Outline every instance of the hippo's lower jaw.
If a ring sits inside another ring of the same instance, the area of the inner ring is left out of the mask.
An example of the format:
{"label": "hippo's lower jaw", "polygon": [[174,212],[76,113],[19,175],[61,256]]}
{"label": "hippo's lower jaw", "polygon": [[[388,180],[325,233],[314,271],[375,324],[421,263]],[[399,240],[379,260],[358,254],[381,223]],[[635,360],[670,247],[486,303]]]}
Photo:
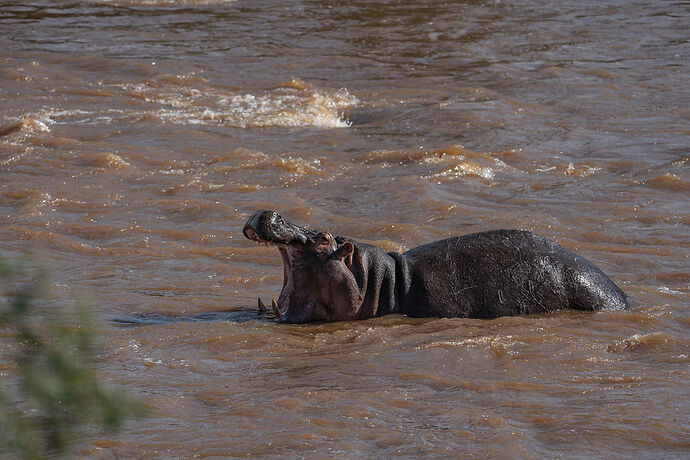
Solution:
{"label": "hippo's lower jaw", "polygon": [[378,248],[324,232],[318,233],[285,221],[274,211],[259,211],[249,219],[243,231],[246,237],[256,242],[277,246],[284,264],[284,282],[278,301],[272,303],[277,322],[295,323],[364,319],[395,312],[417,317],[463,317],[482,318],[547,312],[566,308],[586,310],[627,308],[627,296],[598,268],[582,257],[568,251],[552,241],[531,232],[516,230],[501,230],[454,237],[424,245],[401,254],[384,252]]}
{"label": "hippo's lower jaw", "polygon": [[[277,301],[273,299],[271,305],[275,317],[275,321],[286,323],[305,323],[310,321],[323,320],[328,320],[327,309],[318,302],[307,302],[291,308],[293,296],[291,294],[295,291],[293,279],[292,266],[289,253],[290,253],[288,245],[271,243],[272,246],[277,246],[283,262],[284,268],[284,276],[283,285]],[[267,311],[268,309],[261,299],[258,299],[259,311]],[[265,243],[261,241],[258,243]]]}
{"label": "hippo's lower jaw", "polygon": [[[252,228],[245,228],[244,233],[246,237],[256,242],[260,245],[263,244],[266,246],[274,246],[278,248],[284,267],[284,274],[283,287],[277,301],[273,298],[271,305],[276,321],[283,322],[287,322],[283,317],[289,308],[286,304],[287,294],[292,288],[292,272],[288,249],[288,245],[283,243],[278,243],[262,239]],[[262,300],[258,298],[259,311],[267,311],[267,307]]]}

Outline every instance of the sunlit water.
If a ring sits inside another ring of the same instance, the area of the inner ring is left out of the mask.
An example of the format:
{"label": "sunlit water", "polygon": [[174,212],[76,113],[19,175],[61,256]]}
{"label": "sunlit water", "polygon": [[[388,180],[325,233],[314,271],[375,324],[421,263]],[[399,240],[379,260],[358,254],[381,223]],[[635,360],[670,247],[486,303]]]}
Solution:
{"label": "sunlit water", "polygon": [[[298,458],[438,457],[481,458],[599,457],[686,458],[690,453],[690,315],[687,297],[690,290],[690,91],[690,8],[686,2],[535,2],[385,2],[150,1],[0,2],[0,253],[13,256],[30,247],[52,261],[57,294],[69,299],[85,288],[97,295],[104,334],[101,375],[143,397],[152,414],[116,435],[91,433],[76,447],[81,456],[99,458],[172,458],[248,456]],[[498,228],[534,229],[595,262],[634,299],[630,312],[558,312],[548,316],[499,318],[494,320],[382,318],[360,322],[290,326],[257,315],[255,299],[276,297],[282,285],[282,265],[277,250],[250,243],[240,229],[254,210],[274,209],[295,223],[352,237],[396,252],[447,236]]]}

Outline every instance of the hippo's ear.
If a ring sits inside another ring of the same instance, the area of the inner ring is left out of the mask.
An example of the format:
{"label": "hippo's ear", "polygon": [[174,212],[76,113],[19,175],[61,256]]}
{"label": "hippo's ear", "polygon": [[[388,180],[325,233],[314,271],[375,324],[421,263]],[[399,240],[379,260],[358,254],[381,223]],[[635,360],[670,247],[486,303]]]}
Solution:
{"label": "hippo's ear", "polygon": [[354,246],[350,241],[345,241],[337,250],[337,257],[344,262],[348,269],[352,269]]}

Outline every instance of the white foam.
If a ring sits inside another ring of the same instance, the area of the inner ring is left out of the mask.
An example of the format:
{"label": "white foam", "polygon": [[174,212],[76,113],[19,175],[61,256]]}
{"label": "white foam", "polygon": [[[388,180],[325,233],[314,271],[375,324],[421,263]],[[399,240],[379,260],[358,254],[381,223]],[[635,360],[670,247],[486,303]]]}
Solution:
{"label": "white foam", "polygon": [[132,96],[160,106],[150,112],[163,122],[195,125],[202,124],[217,124],[241,128],[252,127],[309,127],[339,128],[348,126],[341,112],[343,109],[357,105],[359,101],[345,89],[334,91],[314,89],[307,87],[283,87],[261,94],[244,93],[240,94],[211,89],[204,91],[183,86],[175,87],[156,87],[145,83],[116,85]]}
{"label": "white foam", "polygon": [[663,286],[658,288],[658,292],[663,293],[661,294],[676,295],[683,295],[684,293],[680,291],[672,289],[666,286]]}
{"label": "white foam", "polygon": [[221,89],[205,87],[201,89],[184,85],[166,84],[162,87],[149,82],[139,83],[126,83],[111,85],[138,101],[140,106],[131,109],[105,108],[100,110],[45,108],[37,112],[26,114],[22,120],[21,132],[30,135],[50,132],[52,125],[68,124],[73,125],[105,125],[118,121],[134,122],[149,118],[156,119],[164,123],[195,125],[220,125],[240,128],[263,127],[299,127],[344,128],[349,126],[342,113],[344,109],[356,106],[360,101],[345,89],[333,90],[315,89],[298,80],[294,80],[287,85],[261,94],[227,92]]}

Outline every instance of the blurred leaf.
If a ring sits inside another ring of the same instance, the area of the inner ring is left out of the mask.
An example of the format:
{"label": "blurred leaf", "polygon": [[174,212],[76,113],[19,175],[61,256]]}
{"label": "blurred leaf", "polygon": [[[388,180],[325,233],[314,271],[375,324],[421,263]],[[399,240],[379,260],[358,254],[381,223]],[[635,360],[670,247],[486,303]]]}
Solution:
{"label": "blurred leaf", "polygon": [[110,430],[117,430],[128,416],[143,415],[143,408],[121,392],[103,386],[95,372],[96,340],[97,334],[90,302],[84,301],[68,304],[48,298],[49,286],[47,271],[39,266],[28,262],[26,258],[10,262],[0,257],[0,287],[3,300],[0,306],[0,326],[13,343],[9,348],[17,350],[13,356],[0,356],[0,360],[12,359],[17,372],[0,387],[0,445],[8,446],[10,452],[27,459],[66,455],[72,442],[85,427],[95,425]]}

